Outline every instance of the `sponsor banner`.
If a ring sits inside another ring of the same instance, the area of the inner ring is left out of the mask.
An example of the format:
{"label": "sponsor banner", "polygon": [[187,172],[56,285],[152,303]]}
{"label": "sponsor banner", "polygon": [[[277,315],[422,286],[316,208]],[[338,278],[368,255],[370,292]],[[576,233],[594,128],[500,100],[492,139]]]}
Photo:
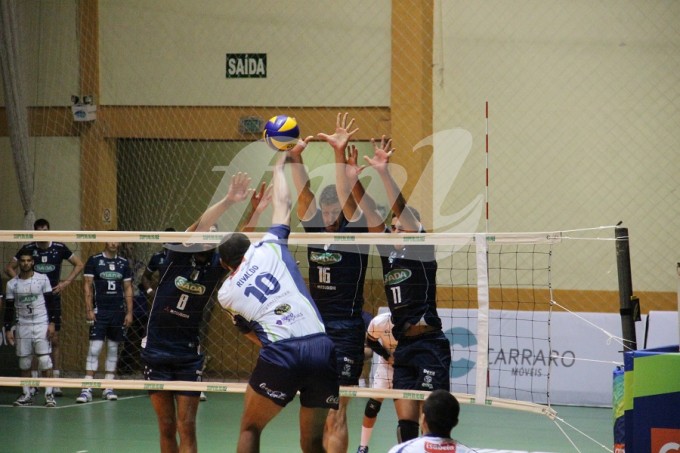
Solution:
{"label": "sponsor banner", "polygon": [[[549,371],[550,404],[579,405],[612,407],[612,370],[623,363],[622,347],[619,338],[621,334],[621,322],[618,314],[593,313],[553,313],[548,325],[548,313],[544,312],[490,310],[489,316],[489,349],[488,396],[547,404]],[[444,331],[452,344],[451,388],[454,392],[474,394],[477,368],[477,310],[439,309]],[[653,324],[654,342],[671,344],[678,328],[671,321]],[[642,339],[644,322],[637,322],[638,343]],[[662,318],[661,311],[653,320]]]}

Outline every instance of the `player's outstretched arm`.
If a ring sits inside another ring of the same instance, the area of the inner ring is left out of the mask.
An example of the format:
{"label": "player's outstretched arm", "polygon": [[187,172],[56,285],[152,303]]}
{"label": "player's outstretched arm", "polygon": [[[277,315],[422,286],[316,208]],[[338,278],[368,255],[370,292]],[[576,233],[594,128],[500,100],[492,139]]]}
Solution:
{"label": "player's outstretched arm", "polygon": [[316,212],[317,206],[315,195],[311,190],[309,176],[302,160],[302,153],[313,137],[309,136],[303,140],[299,140],[295,147],[288,152],[288,159],[290,163],[292,179],[298,193],[297,210],[297,215],[300,220],[310,220]]}
{"label": "player's outstretched arm", "polygon": [[369,232],[384,232],[385,228],[384,220],[378,212],[376,203],[372,197],[366,192],[364,187],[359,179],[359,175],[365,167],[357,164],[358,154],[356,147],[350,146],[345,155],[345,175],[349,185],[352,189],[352,196],[359,207],[363,211],[367,224]]}
{"label": "player's outstretched arm", "polygon": [[249,187],[251,179],[246,173],[239,173],[233,175],[229,186],[228,193],[223,198],[213,205],[206,209],[199,219],[186,230],[190,232],[196,231],[200,232],[205,231],[209,231],[210,227],[215,224],[220,217],[228,208],[237,203],[244,201],[250,197],[252,191]]}
{"label": "player's outstretched arm", "polygon": [[343,113],[338,113],[336,120],[336,131],[332,134],[319,133],[317,136],[327,142],[333,148],[335,156],[336,190],[338,196],[338,200],[340,200],[345,218],[351,221],[355,220],[357,208],[356,202],[351,195],[351,187],[345,175],[345,151],[352,136],[359,130],[357,127],[353,128],[354,122],[354,117],[347,122],[348,112]]}
{"label": "player's outstretched arm", "polygon": [[291,198],[289,189],[286,180],[284,172],[284,167],[287,157],[285,153],[281,153],[276,162],[273,173],[272,205],[273,209],[272,220],[272,224],[290,225],[291,205]]}
{"label": "player's outstretched arm", "polygon": [[385,187],[390,204],[393,212],[399,219],[402,228],[407,231],[419,231],[420,224],[411,211],[406,209],[406,202],[400,188],[392,176],[389,169],[389,160],[395,151],[391,146],[392,141],[383,135],[379,145],[371,138],[374,149],[374,156],[371,158],[365,155],[365,161],[378,172]]}
{"label": "player's outstretched arm", "polygon": [[244,232],[253,232],[257,226],[260,216],[270,204],[272,196],[272,185],[267,186],[266,182],[262,182],[259,188],[254,191],[250,199],[250,208],[246,217],[240,230]]}

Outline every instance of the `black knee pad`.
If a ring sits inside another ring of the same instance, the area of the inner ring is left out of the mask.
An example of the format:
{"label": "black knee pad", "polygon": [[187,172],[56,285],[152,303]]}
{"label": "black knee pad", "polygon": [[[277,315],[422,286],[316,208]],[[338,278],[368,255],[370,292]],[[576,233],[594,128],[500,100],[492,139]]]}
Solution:
{"label": "black knee pad", "polygon": [[399,420],[398,423],[397,434],[398,442],[400,443],[419,437],[419,423],[414,421],[408,420]]}
{"label": "black knee pad", "polygon": [[376,418],[381,408],[381,406],[382,402],[379,401],[371,398],[368,401],[365,408],[365,416],[369,418]]}

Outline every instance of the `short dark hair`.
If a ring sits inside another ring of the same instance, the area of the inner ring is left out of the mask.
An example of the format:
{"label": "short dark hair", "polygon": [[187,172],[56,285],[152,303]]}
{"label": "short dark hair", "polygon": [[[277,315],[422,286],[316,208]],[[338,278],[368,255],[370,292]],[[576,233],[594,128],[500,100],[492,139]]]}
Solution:
{"label": "short dark hair", "polygon": [[335,184],[332,184],[325,187],[322,191],[319,197],[319,205],[326,205],[330,204],[339,203],[339,199],[337,194],[337,190]]}
{"label": "short dark hair", "polygon": [[43,218],[42,218],[35,220],[35,221],[33,225],[35,231],[36,230],[40,227],[44,227],[46,226],[48,230],[50,229],[50,225],[49,221]]}
{"label": "short dark hair", "polygon": [[22,247],[18,252],[16,255],[17,258],[19,258],[23,256],[30,256],[34,260],[33,253],[30,249],[26,247]]}
{"label": "short dark hair", "polygon": [[248,237],[242,233],[237,232],[229,234],[225,237],[219,246],[219,254],[223,263],[231,268],[236,268],[242,260],[244,255],[250,246],[251,243]]}
{"label": "short dark hair", "polygon": [[434,434],[441,437],[449,437],[451,431],[458,423],[458,419],[460,411],[460,405],[456,398],[449,392],[445,390],[440,389],[432,392],[425,400],[423,407],[423,413],[430,433]]}

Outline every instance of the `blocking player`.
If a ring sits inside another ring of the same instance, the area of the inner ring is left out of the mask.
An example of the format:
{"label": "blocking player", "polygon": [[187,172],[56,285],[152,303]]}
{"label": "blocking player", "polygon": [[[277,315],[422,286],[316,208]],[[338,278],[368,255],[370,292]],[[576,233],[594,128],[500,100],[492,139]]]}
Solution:
{"label": "blocking player", "polygon": [[[393,388],[399,389],[431,391],[438,389],[450,390],[449,371],[451,360],[450,344],[442,330],[442,324],[436,309],[436,279],[437,267],[434,246],[426,245],[376,245],[381,258],[385,291],[393,325],[393,334],[398,343],[394,353],[394,375]],[[394,151],[391,147],[391,141],[383,136],[379,146],[373,139],[374,157],[364,157],[369,165],[377,172],[385,188],[393,213],[391,228],[380,222],[380,215],[376,212],[374,200],[365,191],[358,177],[363,168],[357,165],[357,149],[351,146],[346,157],[345,176],[353,189],[352,194],[367,218],[370,232],[425,232],[416,210],[408,206],[389,170],[389,159]],[[398,419],[398,438],[400,442],[417,437],[419,432],[420,403],[415,400],[402,399],[394,401]]]}
{"label": "blocking player", "polygon": [[334,344],[325,333],[323,323],[296,263],[287,246],[287,239],[290,232],[290,196],[283,171],[286,155],[282,152],[273,171],[272,225],[261,241],[253,244],[242,232],[229,235],[219,248],[221,263],[231,273],[218,292],[218,302],[232,317],[236,326],[251,340],[261,346],[258,360],[247,384],[237,452],[259,452],[261,433],[269,422],[300,392],[300,411],[299,415],[300,445],[303,452],[323,452],[323,430],[329,408],[337,409],[339,391]]}
{"label": "blocking player", "polygon": [[[99,356],[106,342],[105,379],[114,379],[116,374],[119,344],[125,340],[125,329],[131,325],[133,320],[133,305],[132,270],[128,260],[118,255],[119,242],[107,242],[103,251],[88,258],[84,272],[84,297],[86,309],[86,320],[90,325],[88,354],[87,352],[85,379],[93,379],[99,365]],[[85,388],[76,399],[76,403],[86,403],[92,401],[92,388]],[[102,393],[102,398],[114,402],[118,397],[112,388],[105,388]]]}
{"label": "blocking player", "polygon": [[[369,245],[341,244],[314,244],[308,246],[309,278],[309,289],[322,317],[328,336],[336,343],[337,367],[340,385],[358,385],[363,366],[365,327],[362,316],[364,302],[363,291],[368,258]],[[310,187],[309,177],[302,162],[302,152],[311,137],[307,137],[304,144],[300,144],[290,151],[291,172],[298,194],[297,214],[306,232],[349,233],[362,233],[368,231],[365,219],[351,195],[351,187],[345,184],[345,179],[337,180],[335,185],[325,186],[317,200]],[[348,447],[348,434],[346,414],[349,397],[341,397],[338,409],[330,409],[325,430],[325,446],[330,453],[346,452]],[[344,164],[344,151],[350,138],[358,129],[352,129],[355,120],[347,121],[347,113],[337,115],[335,132],[331,135],[321,133],[317,135],[333,147],[336,163],[336,173]]]}
{"label": "blocking player", "polygon": [[[52,241],[30,242],[22,247],[31,251],[34,257],[34,271],[48,275],[52,288],[53,298],[55,305],[55,332],[51,341],[53,369],[53,376],[56,378],[60,377],[61,351],[59,340],[59,334],[62,322],[61,315],[62,310],[61,303],[61,295],[64,289],[69,286],[83,269],[83,263],[79,256],[73,253],[64,243]],[[16,275],[18,268],[18,261],[19,257],[15,255],[5,267],[6,274],[11,278]],[[50,222],[42,217],[34,222],[34,231],[45,231],[50,230]],[[61,282],[61,270],[63,261],[68,261],[73,267],[68,276]],[[55,396],[63,396],[60,387],[54,387],[53,392]],[[35,372],[37,377],[37,369]]]}
{"label": "blocking player", "polygon": [[[16,347],[16,353],[19,358],[19,366],[22,377],[30,377],[32,360],[37,357],[38,368],[44,377],[52,377],[52,361],[50,355],[50,340],[55,333],[56,314],[51,286],[46,275],[34,271],[34,263],[33,251],[27,248],[23,248],[17,253],[19,273],[7,283],[6,294],[5,327],[8,344]],[[14,402],[14,406],[29,406],[33,404],[33,397],[29,386],[24,386],[22,395]],[[45,407],[57,407],[52,391],[52,387],[45,387]]]}
{"label": "blocking player", "polygon": [[[221,265],[214,246],[199,244],[168,244],[164,260],[159,269],[161,277],[155,290],[147,327],[147,334],[142,343],[142,359],[145,365],[144,374],[146,380],[185,381],[200,381],[205,357],[200,349],[200,328],[205,309],[215,289],[227,273]],[[200,395],[199,391],[149,391],[151,402],[157,417],[160,436],[161,452],[197,452],[196,419]],[[251,179],[243,172],[232,177],[228,192],[224,198],[206,210],[203,214],[187,231],[208,231],[220,216],[234,204],[246,200],[252,191],[249,187]],[[258,207],[252,215],[256,218],[266,207],[269,199],[261,199]]]}

